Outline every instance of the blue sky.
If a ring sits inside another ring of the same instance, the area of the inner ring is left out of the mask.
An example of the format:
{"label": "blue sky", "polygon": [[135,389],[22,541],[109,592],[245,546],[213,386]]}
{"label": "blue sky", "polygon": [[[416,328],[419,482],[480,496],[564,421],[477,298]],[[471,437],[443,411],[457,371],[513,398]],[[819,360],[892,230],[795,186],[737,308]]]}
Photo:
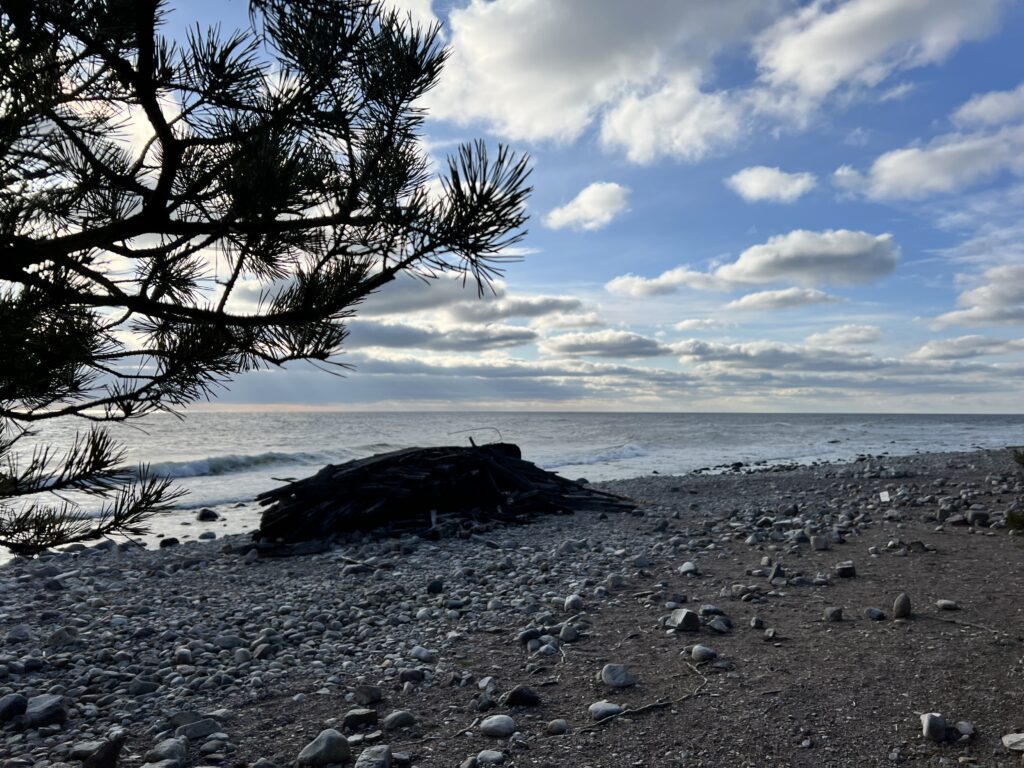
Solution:
{"label": "blue sky", "polygon": [[[1024,162],[1024,3],[999,0],[720,0],[714,3],[673,0],[483,0],[444,2],[393,0],[420,21],[440,20],[453,54],[439,86],[427,99],[426,151],[439,160],[457,143],[480,136],[530,153],[534,162],[531,220],[520,263],[511,264],[496,296],[479,303],[453,285],[397,285],[365,304],[344,357],[356,370],[343,380],[301,367],[243,377],[220,402],[379,408],[1009,412],[1024,411]],[[244,24],[243,2],[178,4],[171,28],[188,17]]]}

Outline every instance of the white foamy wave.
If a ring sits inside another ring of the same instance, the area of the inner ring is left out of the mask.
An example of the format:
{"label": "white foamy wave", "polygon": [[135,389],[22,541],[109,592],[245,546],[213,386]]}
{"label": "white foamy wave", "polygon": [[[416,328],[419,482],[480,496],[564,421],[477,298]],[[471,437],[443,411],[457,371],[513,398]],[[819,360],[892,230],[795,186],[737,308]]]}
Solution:
{"label": "white foamy wave", "polygon": [[562,456],[539,463],[542,468],[549,469],[566,466],[589,465],[607,463],[648,456],[648,451],[638,444],[632,443],[625,444],[597,449],[595,452]]}
{"label": "white foamy wave", "polygon": [[337,457],[330,456],[321,453],[299,452],[266,452],[253,455],[226,455],[209,457],[188,461],[170,461],[151,464],[150,471],[152,475],[174,478],[213,476],[245,472],[273,466],[294,465],[320,465],[336,461]]}

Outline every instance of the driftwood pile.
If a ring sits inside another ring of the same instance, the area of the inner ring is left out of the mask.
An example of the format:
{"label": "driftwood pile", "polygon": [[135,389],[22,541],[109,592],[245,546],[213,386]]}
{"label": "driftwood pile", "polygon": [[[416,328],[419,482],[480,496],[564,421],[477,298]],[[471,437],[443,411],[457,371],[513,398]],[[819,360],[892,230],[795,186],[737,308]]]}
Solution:
{"label": "driftwood pile", "polygon": [[[478,446],[405,449],[326,467],[311,477],[260,494],[256,500],[264,506],[259,531],[253,536],[264,554],[289,554],[320,549],[350,532],[374,530],[385,536],[411,533],[433,538],[482,532],[494,524],[524,523],[542,514],[570,514],[578,510],[627,511],[636,507],[629,500],[592,489],[541,469],[522,458],[519,447],[506,442]],[[306,546],[288,547],[298,542],[309,542]]]}

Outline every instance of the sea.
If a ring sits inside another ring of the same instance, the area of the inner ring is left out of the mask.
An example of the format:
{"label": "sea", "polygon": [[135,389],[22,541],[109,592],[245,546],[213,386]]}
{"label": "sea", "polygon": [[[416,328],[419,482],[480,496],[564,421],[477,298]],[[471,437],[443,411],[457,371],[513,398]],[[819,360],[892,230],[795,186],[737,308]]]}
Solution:
{"label": "sea", "polygon": [[[747,464],[809,463],[816,461],[850,461],[861,455],[902,455],[1024,445],[1024,415],[890,415],[705,413],[387,412],[192,410],[182,417],[160,414],[109,428],[114,438],[123,444],[129,465],[149,464],[150,472],[168,477],[187,493],[176,509],[153,520],[148,545],[167,535],[186,541],[208,530],[219,536],[258,528],[260,508],[253,500],[261,492],[314,473],[324,466],[411,446],[465,445],[501,441],[519,444],[525,459],[568,478],[596,481],[660,474],[679,474],[740,462]],[[77,430],[88,429],[80,422],[60,420],[40,425],[34,440],[59,448],[69,444]],[[216,523],[197,523],[195,510],[210,507],[221,517]],[[95,509],[95,500],[84,499],[87,508]]]}

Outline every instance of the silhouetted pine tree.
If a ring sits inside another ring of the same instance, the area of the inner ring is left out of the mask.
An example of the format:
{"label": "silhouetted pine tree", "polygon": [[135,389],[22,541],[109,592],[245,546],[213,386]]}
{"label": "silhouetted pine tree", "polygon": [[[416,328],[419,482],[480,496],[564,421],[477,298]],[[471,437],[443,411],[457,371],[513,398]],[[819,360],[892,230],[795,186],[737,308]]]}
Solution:
{"label": "silhouetted pine tree", "polygon": [[[423,29],[371,0],[251,0],[247,28],[233,33],[192,27],[184,40],[170,40],[160,32],[168,6],[155,0],[0,0],[0,463],[0,544],[25,555],[59,544],[116,532],[140,533],[151,515],[167,508],[177,494],[164,480],[123,468],[123,454],[99,426],[82,434],[68,453],[24,449],[35,423],[54,418],[120,422],[208,397],[237,373],[299,360],[330,361],[346,337],[345,321],[364,297],[405,272],[428,277],[459,272],[484,289],[504,258],[502,251],[522,238],[528,171],[526,160],[501,147],[490,158],[481,142],[460,147],[437,184],[418,136],[425,115],[417,100],[436,83],[447,55],[437,28]],[[87,517],[64,492],[82,492],[106,498],[103,516]]]}

